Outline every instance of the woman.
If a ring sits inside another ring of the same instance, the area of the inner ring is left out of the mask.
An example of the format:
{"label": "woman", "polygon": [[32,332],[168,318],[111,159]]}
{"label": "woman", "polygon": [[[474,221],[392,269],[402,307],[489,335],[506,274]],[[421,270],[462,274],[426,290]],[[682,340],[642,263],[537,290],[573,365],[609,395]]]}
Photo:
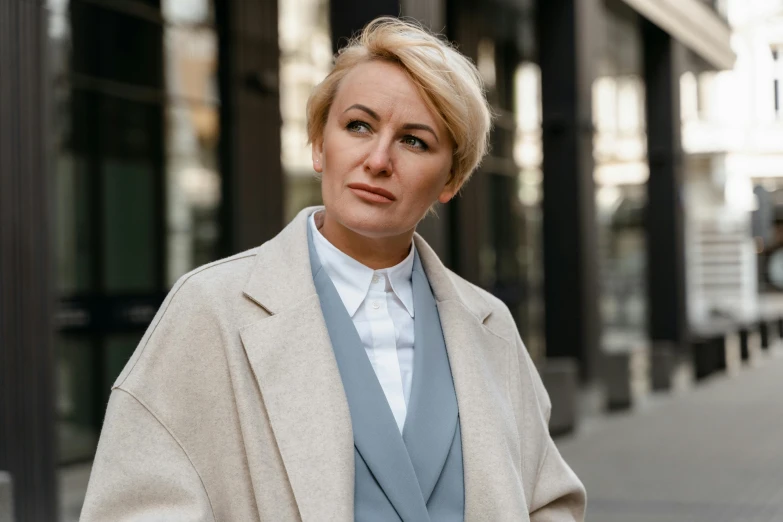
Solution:
{"label": "woman", "polygon": [[303,210],[277,237],[255,249],[195,270],[176,284],[113,389],[83,511],[83,520],[292,521],[583,521],[585,497],[582,485],[560,456],[547,431],[550,402],[507,309],[499,300],[448,271],[414,228],[436,202],[446,203],[457,193],[486,152],[491,116],[475,66],[448,45],[412,24],[387,18],[374,21],[338,55],[333,72],[313,91],[307,110],[313,167],[321,175],[324,207]]}

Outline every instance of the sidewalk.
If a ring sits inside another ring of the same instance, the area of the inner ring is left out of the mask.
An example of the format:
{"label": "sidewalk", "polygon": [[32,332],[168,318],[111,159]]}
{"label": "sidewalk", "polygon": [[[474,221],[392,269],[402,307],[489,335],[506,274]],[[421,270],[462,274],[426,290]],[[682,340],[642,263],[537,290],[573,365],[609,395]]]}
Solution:
{"label": "sidewalk", "polygon": [[654,397],[645,405],[629,413],[600,418],[586,423],[576,435],[556,441],[567,461],[584,482],[588,493],[588,522],[783,522],[783,356],[773,355],[757,361],[755,367],[745,368],[735,376],[720,375],[687,391]]}

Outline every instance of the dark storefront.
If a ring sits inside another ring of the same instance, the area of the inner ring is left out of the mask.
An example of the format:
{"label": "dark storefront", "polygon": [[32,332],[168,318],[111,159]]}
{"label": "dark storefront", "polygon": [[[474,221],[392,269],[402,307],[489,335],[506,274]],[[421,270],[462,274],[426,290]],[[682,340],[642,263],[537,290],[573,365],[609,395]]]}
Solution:
{"label": "dark storefront", "polygon": [[217,34],[211,5],[205,3],[183,12],[150,2],[133,4],[72,1],[51,9],[49,24],[54,120],[52,137],[56,207],[55,219],[57,303],[56,323],[58,441],[61,464],[92,458],[111,384],[124,365],[173,281],[187,270],[218,257],[223,228],[220,219],[221,186],[218,172],[219,104],[217,93]]}
{"label": "dark storefront", "polygon": [[[65,464],[89,460],[93,454],[111,384],[127,360],[172,283],[192,268],[254,244],[275,231],[261,214],[255,232],[238,232],[253,225],[241,212],[242,207],[281,207],[273,195],[257,189],[264,183],[280,183],[280,169],[248,167],[250,145],[263,139],[246,126],[255,124],[237,108],[278,95],[276,70],[253,64],[239,49],[253,42],[241,38],[245,15],[260,14],[244,4],[245,13],[217,9],[210,1],[162,1],[134,2],[63,0],[49,3],[47,21],[52,118],[51,140],[55,206],[56,311],[55,352],[58,462]],[[534,62],[533,3],[511,6],[500,2],[479,7],[467,2],[454,2],[441,14],[448,19],[448,35],[479,64],[498,117],[492,143],[492,153],[457,202],[421,227],[450,266],[471,280],[493,291],[509,304],[533,350],[543,354],[540,273],[534,247],[540,236],[540,214],[537,200],[525,204],[519,197],[519,170],[513,159],[517,127],[517,74],[520,64]],[[317,180],[295,164],[286,169],[287,218],[304,205],[318,203]],[[367,20],[360,21],[344,35],[330,33],[332,42],[345,37]],[[269,24],[260,24],[255,30],[270,30]],[[347,8],[333,1],[333,9]],[[367,13],[368,19],[383,11]]]}

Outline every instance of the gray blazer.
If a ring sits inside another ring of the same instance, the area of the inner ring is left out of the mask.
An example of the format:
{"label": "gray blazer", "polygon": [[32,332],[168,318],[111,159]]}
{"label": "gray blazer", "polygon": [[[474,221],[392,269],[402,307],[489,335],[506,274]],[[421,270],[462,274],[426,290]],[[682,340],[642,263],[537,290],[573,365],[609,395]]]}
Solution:
{"label": "gray blazer", "polygon": [[354,515],[357,521],[388,522],[456,522],[464,519],[464,489],[462,451],[458,415],[458,405],[436,303],[418,255],[415,254],[411,278],[415,313],[414,322],[414,371],[407,416],[401,434],[355,327],[331,279],[323,269],[312,240],[312,228],[308,227],[309,255],[314,282],[349,406],[355,447],[355,480]]}
{"label": "gray blazer", "polygon": [[[175,520],[180,521],[352,521],[354,516],[354,440],[348,404],[312,276],[306,236],[310,208],[301,212],[276,238],[250,251],[204,266],[182,277],[170,293],[113,388],[82,513],[83,521]],[[581,483],[562,459],[547,431],[550,402],[508,310],[499,300],[448,271],[418,234],[414,240],[438,307],[459,409],[464,475],[466,521],[505,521],[568,522],[584,520],[585,496]]]}

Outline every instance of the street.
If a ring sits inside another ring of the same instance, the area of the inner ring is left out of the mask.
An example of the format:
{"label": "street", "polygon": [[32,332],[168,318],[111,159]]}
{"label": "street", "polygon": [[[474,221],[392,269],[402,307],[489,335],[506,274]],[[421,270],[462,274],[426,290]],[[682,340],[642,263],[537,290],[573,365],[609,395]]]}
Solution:
{"label": "street", "polygon": [[586,424],[575,436],[558,440],[558,445],[563,455],[584,482],[588,493],[588,522],[783,522],[783,358],[777,353],[759,360],[732,376],[720,375],[687,391],[654,397],[643,406],[629,413],[600,418]]}

